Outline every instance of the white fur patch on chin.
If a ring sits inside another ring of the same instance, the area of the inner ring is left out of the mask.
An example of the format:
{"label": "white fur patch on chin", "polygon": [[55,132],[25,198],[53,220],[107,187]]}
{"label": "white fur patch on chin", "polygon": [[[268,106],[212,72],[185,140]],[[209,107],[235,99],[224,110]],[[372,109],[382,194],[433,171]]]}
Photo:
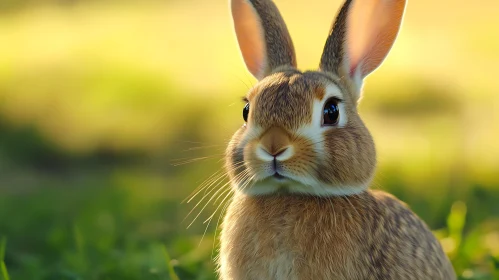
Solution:
{"label": "white fur patch on chin", "polygon": [[294,179],[289,179],[279,180],[272,177],[265,178],[267,179],[254,182],[251,186],[244,189],[243,193],[254,196],[274,194],[280,192],[295,194],[303,194],[322,197],[352,195],[360,193],[367,189],[367,185],[351,186],[333,186],[316,182],[313,179],[305,181],[314,181],[314,184],[306,184],[303,182],[298,181]]}

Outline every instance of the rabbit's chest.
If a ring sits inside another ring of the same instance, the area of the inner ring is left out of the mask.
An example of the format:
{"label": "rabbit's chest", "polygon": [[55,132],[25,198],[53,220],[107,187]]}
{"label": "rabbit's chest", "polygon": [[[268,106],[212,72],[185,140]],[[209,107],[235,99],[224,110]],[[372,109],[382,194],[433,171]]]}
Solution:
{"label": "rabbit's chest", "polygon": [[289,231],[277,228],[277,224],[271,223],[264,227],[260,225],[256,225],[245,219],[236,219],[224,225],[222,236],[222,247],[221,254],[222,268],[227,264],[226,269],[232,272],[233,277],[227,277],[227,279],[255,279],[298,280],[298,269],[297,265],[300,253],[295,251],[294,246],[288,242],[292,242],[292,237]]}
{"label": "rabbit's chest", "polygon": [[298,272],[296,268],[293,264],[296,263],[296,256],[292,253],[286,248],[281,248],[281,250],[277,250],[267,259],[262,259],[257,265],[264,274],[261,276],[266,276],[266,279],[281,279],[298,280]]}
{"label": "rabbit's chest", "polygon": [[283,206],[279,209],[264,205],[245,204],[239,201],[230,206],[224,221],[221,237],[221,243],[220,262],[222,279],[274,279],[278,280],[311,279],[363,279],[358,277],[363,272],[355,269],[356,263],[356,252],[346,228],[342,227],[341,232],[337,230],[339,218],[335,225],[334,217],[324,217],[303,209],[298,205]]}

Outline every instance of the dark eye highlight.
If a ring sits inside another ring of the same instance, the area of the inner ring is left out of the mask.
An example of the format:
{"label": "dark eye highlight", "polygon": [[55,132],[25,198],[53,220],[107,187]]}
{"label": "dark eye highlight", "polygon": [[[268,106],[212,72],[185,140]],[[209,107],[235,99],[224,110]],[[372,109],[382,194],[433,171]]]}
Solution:
{"label": "dark eye highlight", "polygon": [[250,106],[248,102],[243,109],[243,118],[245,122],[247,122],[249,111]]}
{"label": "dark eye highlight", "polygon": [[324,106],[323,111],[322,125],[327,126],[333,126],[338,124],[340,112],[339,113],[339,108],[338,106],[339,100],[335,98],[329,98],[331,99],[327,100]]}

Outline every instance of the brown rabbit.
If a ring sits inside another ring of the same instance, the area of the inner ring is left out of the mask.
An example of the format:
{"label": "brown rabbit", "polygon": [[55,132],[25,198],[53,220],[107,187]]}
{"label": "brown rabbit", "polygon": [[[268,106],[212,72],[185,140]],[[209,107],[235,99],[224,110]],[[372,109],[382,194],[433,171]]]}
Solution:
{"label": "brown rabbit", "polygon": [[259,81],[246,96],[247,103],[243,111],[245,123],[234,135],[226,151],[226,166],[235,194],[223,222],[219,266],[220,279],[289,280],[352,279],[391,279],[395,280],[416,279],[455,279],[455,273],[440,244],[425,224],[406,205],[387,193],[368,190],[376,165],[375,147],[371,136],[357,112],[357,104],[360,99],[363,79],[380,65],[393,45],[401,23],[405,6],[405,0],[347,0],[336,19],[324,48],[319,71],[303,72],[297,70],[293,44],[283,20],[273,2],[269,0],[231,0],[231,6],[236,34],[244,60],[249,70]]}

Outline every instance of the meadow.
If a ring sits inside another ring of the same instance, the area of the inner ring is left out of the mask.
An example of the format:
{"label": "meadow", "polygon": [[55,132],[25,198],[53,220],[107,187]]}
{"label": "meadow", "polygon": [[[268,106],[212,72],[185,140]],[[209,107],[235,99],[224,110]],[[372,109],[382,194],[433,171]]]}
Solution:
{"label": "meadow", "polygon": [[[0,3],[0,180],[0,279],[216,279],[214,259],[217,254],[217,221],[221,212],[220,202],[198,196],[189,203],[183,201],[206,179],[221,169],[225,145],[242,121],[242,96],[256,82],[244,67],[232,29],[227,1],[154,1],[50,1],[9,0]],[[380,69],[367,78],[359,111],[373,135],[378,151],[378,170],[372,187],[390,192],[408,204],[435,232],[449,256],[460,279],[499,280],[499,84],[494,72],[499,59],[499,21],[495,14],[499,3],[489,0],[479,5],[457,5],[452,1],[417,0],[409,2],[401,34],[389,57]],[[331,22],[341,2],[337,0],[297,1],[276,0],[288,25],[296,46],[299,68],[315,70]],[[205,222],[215,212],[212,222]]]}

